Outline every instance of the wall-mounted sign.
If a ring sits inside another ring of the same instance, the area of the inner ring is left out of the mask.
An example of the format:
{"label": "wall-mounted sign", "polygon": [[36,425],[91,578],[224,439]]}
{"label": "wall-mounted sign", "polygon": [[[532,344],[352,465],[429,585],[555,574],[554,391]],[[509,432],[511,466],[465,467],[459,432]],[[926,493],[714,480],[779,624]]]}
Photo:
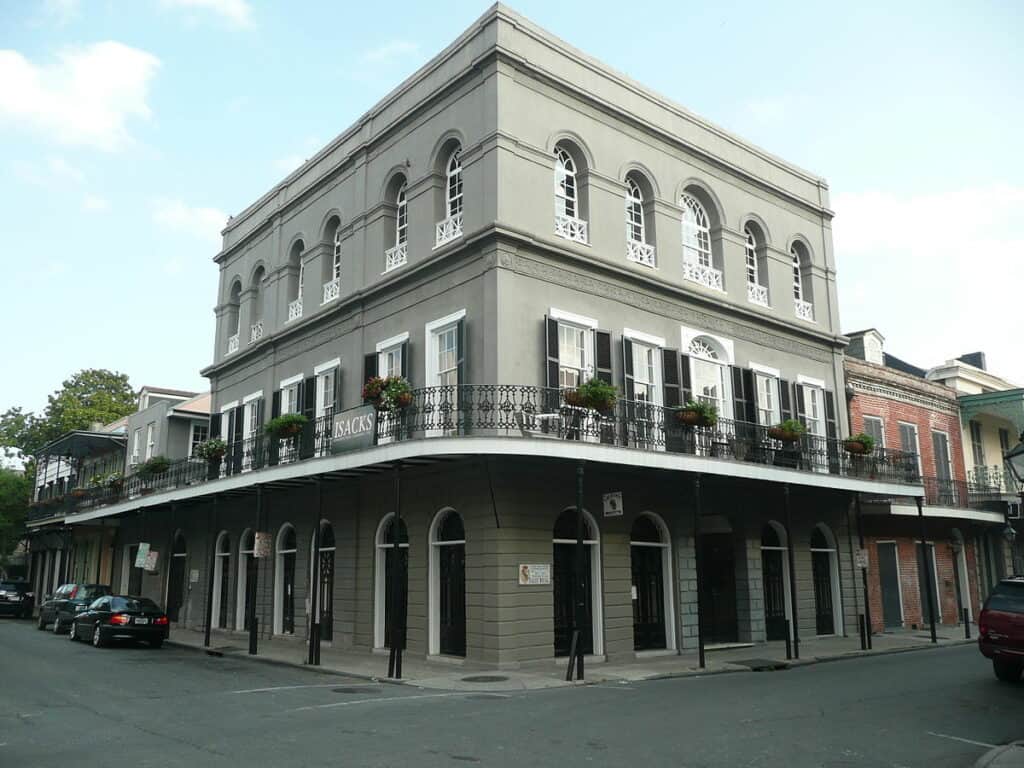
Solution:
{"label": "wall-mounted sign", "polygon": [[605,517],[619,516],[623,515],[622,491],[603,494],[603,509]]}
{"label": "wall-mounted sign", "polygon": [[519,564],[518,583],[522,586],[545,585],[551,584],[551,565],[547,563],[543,564]]}
{"label": "wall-mounted sign", "polygon": [[189,576],[189,582],[195,584],[193,583],[198,583],[200,576],[200,571],[197,569],[191,569]]}
{"label": "wall-mounted sign", "polygon": [[271,540],[270,533],[266,532],[256,532],[254,538],[254,545],[253,556],[256,558],[269,558],[271,553]]}
{"label": "wall-mounted sign", "polygon": [[333,454],[372,446],[375,442],[377,411],[373,405],[362,405],[339,413],[334,415],[331,446]]}
{"label": "wall-mounted sign", "polygon": [[158,552],[154,550],[148,550],[144,565],[144,569],[148,572],[152,573],[157,571],[158,563]]}
{"label": "wall-mounted sign", "polygon": [[150,544],[146,542],[140,542],[138,546],[134,567],[143,568],[146,566],[147,559],[150,549]]}
{"label": "wall-mounted sign", "polygon": [[857,549],[854,553],[855,568],[866,569],[869,567],[869,555],[867,549]]}

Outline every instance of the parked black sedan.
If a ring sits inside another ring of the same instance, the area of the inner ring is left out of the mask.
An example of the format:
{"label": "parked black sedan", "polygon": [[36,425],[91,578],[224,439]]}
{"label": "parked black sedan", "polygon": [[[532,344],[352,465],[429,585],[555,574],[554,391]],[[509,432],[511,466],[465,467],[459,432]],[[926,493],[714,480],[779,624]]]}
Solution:
{"label": "parked black sedan", "polygon": [[37,628],[44,631],[52,621],[54,634],[62,634],[68,630],[75,615],[83,611],[97,598],[112,593],[108,585],[68,583],[61,586],[40,605]]}
{"label": "parked black sedan", "polygon": [[95,647],[102,647],[114,640],[146,641],[151,647],[159,648],[168,634],[168,617],[151,599],[139,597],[107,595],[96,600],[84,611],[76,615],[70,624],[69,635],[71,640],[90,640]]}
{"label": "parked black sedan", "polygon": [[0,581],[0,615],[11,615],[22,618],[32,618],[34,594],[29,583],[24,581]]}

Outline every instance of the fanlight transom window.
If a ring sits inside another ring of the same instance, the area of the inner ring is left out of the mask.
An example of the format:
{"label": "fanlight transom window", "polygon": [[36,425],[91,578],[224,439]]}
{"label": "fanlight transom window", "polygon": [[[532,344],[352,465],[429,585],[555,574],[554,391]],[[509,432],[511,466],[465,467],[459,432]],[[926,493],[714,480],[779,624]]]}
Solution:
{"label": "fanlight transom window", "polygon": [[681,205],[683,209],[682,222],[682,240],[684,261],[707,267],[712,266],[712,260],[710,244],[710,228],[708,216],[702,204],[692,195],[684,194],[681,199]]}

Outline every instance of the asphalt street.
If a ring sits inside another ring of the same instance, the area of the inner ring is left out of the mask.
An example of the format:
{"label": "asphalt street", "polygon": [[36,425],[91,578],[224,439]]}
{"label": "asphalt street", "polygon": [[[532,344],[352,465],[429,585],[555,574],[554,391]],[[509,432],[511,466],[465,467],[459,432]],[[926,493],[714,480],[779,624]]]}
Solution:
{"label": "asphalt street", "polygon": [[1024,737],[1024,685],[999,684],[973,645],[821,664],[779,672],[740,673],[619,685],[598,685],[505,694],[437,691],[346,678],[236,658],[215,658],[189,649],[125,647],[99,649],[35,630],[33,622],[0,619],[0,766],[337,766],[679,766],[690,768],[709,766],[860,766],[921,767],[970,766],[989,746]]}

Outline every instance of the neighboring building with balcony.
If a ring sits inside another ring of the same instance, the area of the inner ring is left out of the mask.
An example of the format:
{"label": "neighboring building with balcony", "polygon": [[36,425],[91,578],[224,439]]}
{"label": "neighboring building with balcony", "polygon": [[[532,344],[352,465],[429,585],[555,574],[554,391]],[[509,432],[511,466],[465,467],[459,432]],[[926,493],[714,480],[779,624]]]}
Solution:
{"label": "neighboring building with balcony", "polygon": [[[130,477],[121,496],[72,520],[121,519],[121,547],[150,542],[169,566],[142,575],[125,556],[118,578],[167,603],[179,626],[202,627],[208,588],[215,632],[242,632],[256,620],[261,636],[302,636],[315,618],[324,641],[369,652],[402,641],[411,653],[509,665],[561,656],[569,650],[577,469],[584,470],[586,653],[612,658],[696,648],[699,625],[708,644],[781,640],[793,624],[803,636],[854,632],[863,601],[850,557],[850,504],[856,493],[921,494],[915,456],[880,451],[870,469],[846,456],[840,438],[848,434],[842,361],[827,186],[823,180],[758,149],[631,81],[499,5],[285,180],[231,220],[224,231],[214,348],[210,431],[230,444],[223,461],[200,472],[180,463],[148,489]],[[414,389],[406,407],[379,413],[370,445],[342,453],[332,450],[334,422],[362,405],[364,383],[374,375],[406,378]],[[575,389],[593,377],[618,387],[619,401],[607,409],[581,400]],[[717,408],[716,424],[683,424],[676,410],[690,400]],[[269,437],[265,425],[289,412],[308,419],[296,437]],[[770,429],[789,417],[801,421],[807,433],[795,439]],[[258,557],[257,533],[270,535],[270,557]],[[624,506],[605,509],[605,495],[618,492]],[[303,606],[314,582],[318,593],[312,613]],[[698,479],[703,508],[695,528]]]}
{"label": "neighboring building with balcony", "polygon": [[877,631],[927,626],[929,620],[926,599],[931,599],[937,624],[955,625],[962,623],[964,608],[975,621],[989,586],[984,564],[993,546],[1001,546],[1005,522],[1003,514],[987,508],[983,501],[990,488],[972,485],[965,470],[961,439],[960,408],[955,389],[926,380],[924,370],[884,352],[884,337],[875,328],[850,334],[845,365],[851,432],[869,434],[878,447],[916,457],[913,470],[923,478],[922,508],[928,544],[926,557],[921,548],[921,523],[914,498],[878,498],[863,505],[863,532],[870,559],[868,574],[872,628]]}
{"label": "neighboring building with balcony", "polygon": [[210,392],[199,393],[145,386],[140,390],[138,410],[128,417],[127,434],[129,439],[124,471],[127,475],[136,467],[154,456],[162,456],[174,461],[191,457],[195,446],[209,438]]}

